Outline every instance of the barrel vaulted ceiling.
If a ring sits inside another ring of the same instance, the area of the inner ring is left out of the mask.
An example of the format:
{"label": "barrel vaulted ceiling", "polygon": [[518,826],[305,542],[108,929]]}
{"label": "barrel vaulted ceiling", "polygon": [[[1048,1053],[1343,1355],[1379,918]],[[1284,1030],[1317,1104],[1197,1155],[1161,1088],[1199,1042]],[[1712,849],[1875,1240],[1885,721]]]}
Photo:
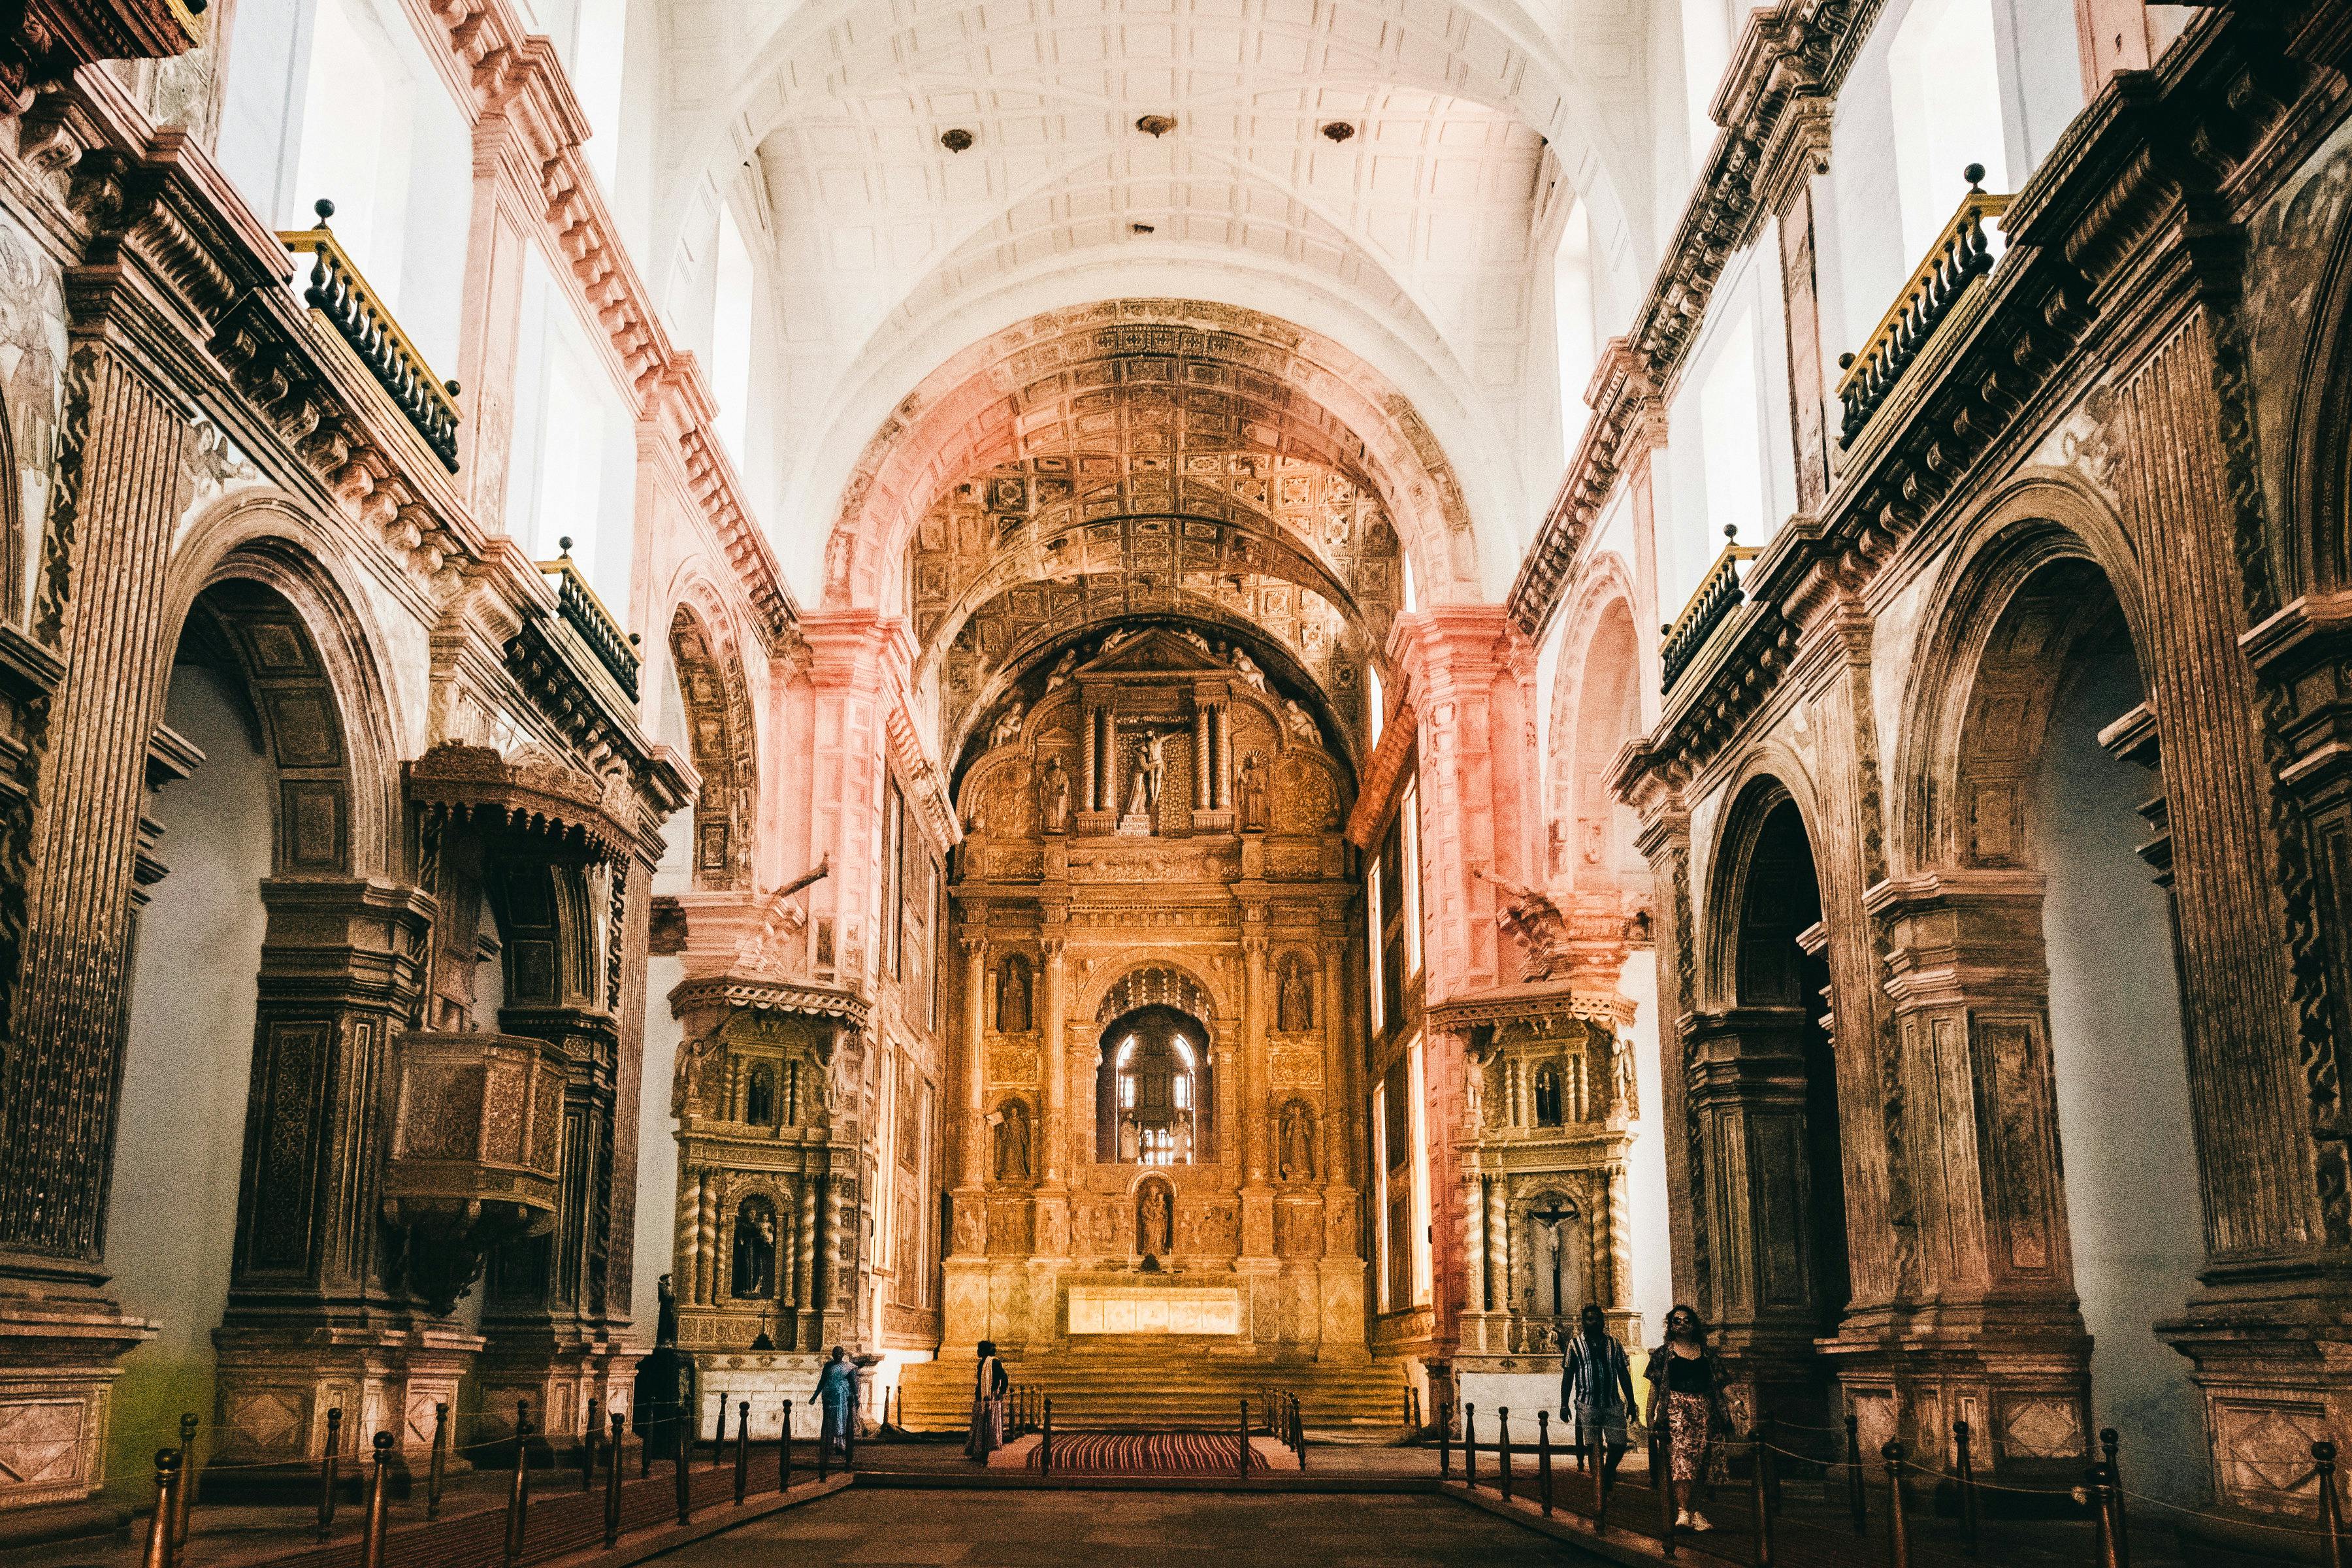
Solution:
{"label": "barrel vaulted ceiling", "polygon": [[[1568,0],[1548,27],[1509,0],[672,0],[663,12],[668,223],[682,233],[692,204],[734,178],[751,180],[768,228],[782,350],[777,394],[791,455],[779,489],[779,549],[805,578],[871,442],[948,355],[1042,312],[1148,293],[1262,310],[1336,342],[1376,370],[1442,456],[1476,532],[1476,574],[1498,593],[1560,462],[1558,371],[1550,352],[1549,237],[1580,192],[1607,274],[1634,275],[1641,222],[1612,194],[1646,185],[1631,162],[1644,70],[1638,0]],[[1345,451],[1295,454],[1339,473]],[[1158,137],[1136,126],[1154,113],[1176,121]],[[977,453],[968,479],[1013,455]],[[950,130],[972,137],[961,153],[940,143]]]}

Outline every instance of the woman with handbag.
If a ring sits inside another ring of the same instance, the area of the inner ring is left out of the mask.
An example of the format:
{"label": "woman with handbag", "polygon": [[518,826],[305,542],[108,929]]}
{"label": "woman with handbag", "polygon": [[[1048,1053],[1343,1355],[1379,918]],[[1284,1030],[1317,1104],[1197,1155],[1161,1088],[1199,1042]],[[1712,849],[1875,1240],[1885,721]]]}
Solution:
{"label": "woman with handbag", "polygon": [[1704,1495],[1714,1435],[1729,1427],[1726,1399],[1727,1372],[1719,1354],[1706,1342],[1706,1328],[1693,1309],[1677,1303],[1665,1317],[1665,1341],[1651,1352],[1645,1373],[1649,1387],[1644,1418],[1653,1430],[1667,1434],[1667,1476],[1653,1478],[1653,1483],[1673,1487],[1676,1526],[1704,1532],[1713,1528],[1696,1506]]}

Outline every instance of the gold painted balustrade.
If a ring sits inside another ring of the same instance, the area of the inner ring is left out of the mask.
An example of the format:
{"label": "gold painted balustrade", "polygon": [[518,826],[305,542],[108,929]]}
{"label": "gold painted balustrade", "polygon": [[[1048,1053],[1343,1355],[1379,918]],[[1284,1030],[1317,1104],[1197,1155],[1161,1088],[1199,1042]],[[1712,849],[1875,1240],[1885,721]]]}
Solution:
{"label": "gold painted balustrade", "polygon": [[436,379],[425,359],[327,226],[335,207],[323,198],[314,205],[320,222],[311,229],[279,232],[278,239],[291,250],[315,258],[304,298],[349,345],[446,468],[454,473],[458,468],[457,435],[461,415],[455,400],[459,384]]}
{"label": "gold painted balustrade", "polygon": [[1841,356],[1842,377],[1835,391],[1844,407],[1839,446],[1849,447],[1858,438],[1932,336],[1971,287],[1991,269],[1996,258],[1983,224],[2006,213],[2014,197],[1982,191],[1983,166],[1971,163],[1965,172],[1970,188],[1859,353]]}
{"label": "gold painted balustrade", "polygon": [[555,560],[537,563],[540,571],[558,580],[561,615],[588,646],[633,702],[638,698],[640,656],[635,645],[636,640],[602,601],[571,557],[572,540],[567,537],[558,542],[563,553]]}

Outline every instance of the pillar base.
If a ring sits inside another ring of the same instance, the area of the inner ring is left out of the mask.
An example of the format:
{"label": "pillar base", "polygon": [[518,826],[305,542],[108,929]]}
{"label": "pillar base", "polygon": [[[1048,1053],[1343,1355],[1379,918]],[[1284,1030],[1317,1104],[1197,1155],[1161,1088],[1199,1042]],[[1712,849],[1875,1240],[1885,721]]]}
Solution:
{"label": "pillar base", "polygon": [[2319,1438],[2337,1441],[2352,1414],[2352,1304],[2343,1279],[2305,1277],[2241,1283],[2221,1279],[2190,1300],[2182,1318],[2155,1324],[2156,1336],[2191,1362],[2190,1380],[2201,1396],[2214,1498],[2223,1510],[2241,1510],[2250,1519],[2314,1521],[2318,1504],[2309,1447]]}
{"label": "pillar base", "polygon": [[342,1411],[338,1444],[347,1461],[368,1452],[377,1431],[393,1433],[403,1462],[423,1465],[433,1445],[436,1405],[446,1403],[452,1416],[452,1462],[457,1461],[458,1391],[485,1342],[479,1336],[431,1321],[418,1327],[393,1321],[372,1325],[322,1327],[308,1324],[226,1326],[214,1331],[216,1367],[212,1459],[241,1467],[308,1463],[323,1454],[328,1410]]}
{"label": "pillar base", "polygon": [[[488,1454],[493,1462],[511,1462],[511,1440],[519,1405],[528,1402],[535,1445],[544,1442],[555,1454],[576,1450],[584,1433],[589,1400],[597,1401],[597,1423],[608,1432],[610,1413],[632,1411],[636,1364],[646,1350],[641,1343],[574,1327],[525,1331],[488,1326],[490,1342],[478,1360],[476,1380],[479,1408],[475,1428],[478,1463]],[[506,1443],[506,1449],[479,1447]]]}
{"label": "pillar base", "polygon": [[1957,1460],[1953,1422],[1967,1419],[1976,1472],[2020,1481],[2077,1482],[2095,1448],[2090,1402],[2090,1340],[2074,1310],[2033,1304],[1856,1314],[1816,1346],[1835,1374],[1842,1408],[1831,1411],[1832,1422],[1849,1411],[1857,1417],[1864,1463],[1876,1463],[1883,1443],[1900,1436],[1917,1462],[1948,1470]]}
{"label": "pillar base", "polygon": [[156,1324],[122,1314],[114,1303],[94,1297],[43,1297],[0,1294],[0,1545],[13,1543],[15,1529],[40,1530],[44,1540],[105,1532],[115,1512],[92,1500],[105,1482],[112,1390],[123,1355],[154,1333]]}

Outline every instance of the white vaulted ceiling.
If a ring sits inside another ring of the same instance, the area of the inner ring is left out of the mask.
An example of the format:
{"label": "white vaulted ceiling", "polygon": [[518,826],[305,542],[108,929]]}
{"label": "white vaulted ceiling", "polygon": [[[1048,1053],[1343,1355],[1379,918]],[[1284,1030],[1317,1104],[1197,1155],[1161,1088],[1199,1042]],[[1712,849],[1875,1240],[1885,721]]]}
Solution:
{"label": "white vaulted ceiling", "polygon": [[[1135,293],[1181,294],[1285,314],[1360,353],[1412,400],[1462,476],[1473,515],[1507,561],[1534,523],[1559,464],[1558,378],[1550,350],[1549,239],[1561,203],[1582,190],[1604,258],[1633,249],[1607,180],[1612,102],[1630,100],[1638,72],[1631,0],[1581,0],[1577,62],[1507,0],[884,0],[793,5],[751,0],[670,0],[666,13],[673,221],[683,226],[696,180],[749,170],[770,226],[783,447],[782,528],[824,528],[838,507],[849,461],[912,384],[963,345],[1032,311]],[[1141,114],[1172,114],[1177,128],[1157,139],[1136,128]],[[951,128],[975,138],[961,154],[940,143]]]}

